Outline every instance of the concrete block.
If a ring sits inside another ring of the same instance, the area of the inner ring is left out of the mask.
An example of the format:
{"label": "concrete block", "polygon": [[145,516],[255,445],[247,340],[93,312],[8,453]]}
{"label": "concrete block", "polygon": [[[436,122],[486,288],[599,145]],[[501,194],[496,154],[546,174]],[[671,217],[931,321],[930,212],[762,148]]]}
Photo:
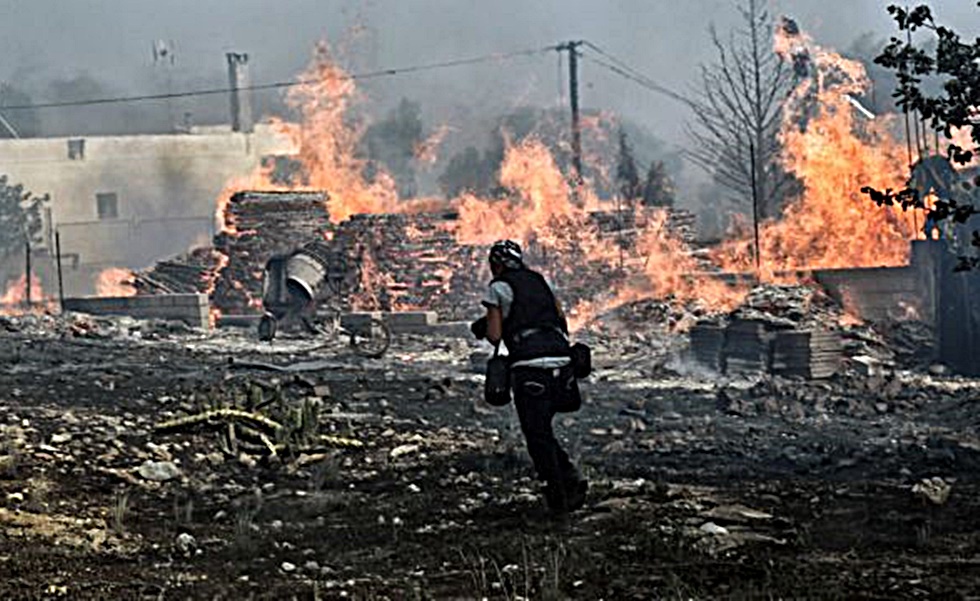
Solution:
{"label": "concrete block", "polygon": [[[160,295],[127,297],[75,298],[65,299],[65,310],[98,315],[125,315],[139,319],[159,319],[181,321],[189,325],[206,329],[209,327],[209,308],[206,295],[189,294],[185,295]],[[203,297],[205,304],[200,304]]]}
{"label": "concrete block", "polygon": [[418,311],[411,312],[399,312],[385,313],[383,318],[393,334],[428,334],[432,333],[432,329],[438,322],[438,316],[436,312]]}
{"label": "concrete block", "polygon": [[393,329],[406,327],[432,326],[438,324],[438,316],[436,312],[430,311],[408,311],[404,312],[393,312],[384,314],[384,318],[387,324]]}
{"label": "concrete block", "polygon": [[340,324],[343,329],[353,332],[360,332],[368,329],[372,319],[382,319],[382,312],[353,312],[342,314]]}
{"label": "concrete block", "polygon": [[469,338],[473,336],[468,322],[447,322],[445,323],[438,323],[429,327],[429,332],[436,336],[448,338]]}

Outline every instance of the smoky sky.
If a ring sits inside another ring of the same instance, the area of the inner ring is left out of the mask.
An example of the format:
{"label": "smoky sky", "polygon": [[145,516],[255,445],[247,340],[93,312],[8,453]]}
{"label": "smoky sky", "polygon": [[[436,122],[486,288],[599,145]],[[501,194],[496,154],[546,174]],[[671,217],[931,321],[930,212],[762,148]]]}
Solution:
{"label": "smoky sky", "polygon": [[[34,101],[70,96],[73,90],[99,95],[132,94],[226,85],[225,52],[249,52],[253,83],[290,80],[308,63],[315,42],[326,39],[339,46],[350,70],[365,71],[541,47],[570,39],[585,39],[597,44],[666,87],[687,92],[696,80],[698,64],[713,57],[706,30],[712,22],[722,32],[738,22],[735,0],[125,0],[5,0],[0,25],[0,79],[31,94]],[[379,113],[405,96],[421,103],[427,123],[456,125],[521,105],[559,106],[561,81],[557,52],[517,60],[374,80],[364,86],[365,105],[377,107]],[[629,117],[671,143],[683,144],[684,106],[664,96],[654,94],[585,60],[582,65],[582,102],[585,107],[612,110]],[[843,48],[866,31],[885,38],[895,31],[885,9],[889,2],[878,0],[772,0],[767,4],[773,15],[790,15],[822,45]],[[168,120],[189,111],[199,123],[224,119],[227,99],[215,97],[130,109],[129,118],[144,121],[149,111]],[[952,24],[970,39],[980,32],[980,11],[972,0],[933,0],[931,4],[941,21]],[[42,113],[42,120],[71,127],[126,117],[127,112],[74,108]],[[175,65],[168,67],[154,64],[151,49],[157,39],[174,41]],[[277,92],[255,95],[260,113],[283,110]],[[81,79],[84,86],[63,85]]]}

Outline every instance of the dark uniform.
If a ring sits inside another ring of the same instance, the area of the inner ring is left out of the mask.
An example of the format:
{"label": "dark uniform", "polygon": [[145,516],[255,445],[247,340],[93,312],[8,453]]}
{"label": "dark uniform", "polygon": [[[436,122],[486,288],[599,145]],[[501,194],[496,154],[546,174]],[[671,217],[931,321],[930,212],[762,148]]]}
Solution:
{"label": "dark uniform", "polygon": [[500,308],[503,316],[503,341],[507,347],[510,360],[512,392],[529,453],[539,478],[547,483],[546,498],[552,510],[562,512],[579,508],[584,502],[587,486],[554,435],[552,421],[557,412],[574,411],[581,406],[581,396],[571,363],[566,321],[559,311],[555,296],[543,276],[521,265],[502,270],[493,280],[485,305]]}

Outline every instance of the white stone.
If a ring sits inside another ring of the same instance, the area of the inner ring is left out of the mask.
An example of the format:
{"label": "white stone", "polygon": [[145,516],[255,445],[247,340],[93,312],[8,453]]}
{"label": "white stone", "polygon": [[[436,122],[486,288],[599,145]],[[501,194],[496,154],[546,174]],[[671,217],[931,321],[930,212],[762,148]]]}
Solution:
{"label": "white stone", "polygon": [[141,477],[148,480],[161,482],[170,480],[179,477],[181,473],[179,469],[173,462],[163,461],[158,462],[147,460],[139,467],[138,472]]}

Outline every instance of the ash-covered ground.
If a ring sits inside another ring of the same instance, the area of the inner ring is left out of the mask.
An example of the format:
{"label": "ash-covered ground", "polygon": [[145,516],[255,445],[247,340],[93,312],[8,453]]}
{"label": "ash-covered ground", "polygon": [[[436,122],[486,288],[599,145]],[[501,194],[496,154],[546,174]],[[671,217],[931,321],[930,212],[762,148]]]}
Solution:
{"label": "ash-covered ground", "polygon": [[[820,382],[764,376],[728,378],[699,369],[684,359],[685,337],[648,326],[593,334],[596,371],[583,386],[589,398],[581,412],[557,417],[556,429],[593,484],[586,507],[563,520],[547,516],[511,407],[494,410],[481,406],[482,380],[472,369],[470,355],[481,345],[466,339],[398,337],[384,359],[362,359],[340,343],[296,338],[261,344],[250,331],[222,330],[208,334],[160,324],[70,316],[3,318],[0,325],[0,598],[599,599],[702,598],[976,598],[980,593],[980,415],[977,404],[980,383],[921,368],[872,370],[849,361],[840,375]],[[850,345],[881,346],[866,333],[850,337]],[[200,423],[159,424],[203,413]]]}

